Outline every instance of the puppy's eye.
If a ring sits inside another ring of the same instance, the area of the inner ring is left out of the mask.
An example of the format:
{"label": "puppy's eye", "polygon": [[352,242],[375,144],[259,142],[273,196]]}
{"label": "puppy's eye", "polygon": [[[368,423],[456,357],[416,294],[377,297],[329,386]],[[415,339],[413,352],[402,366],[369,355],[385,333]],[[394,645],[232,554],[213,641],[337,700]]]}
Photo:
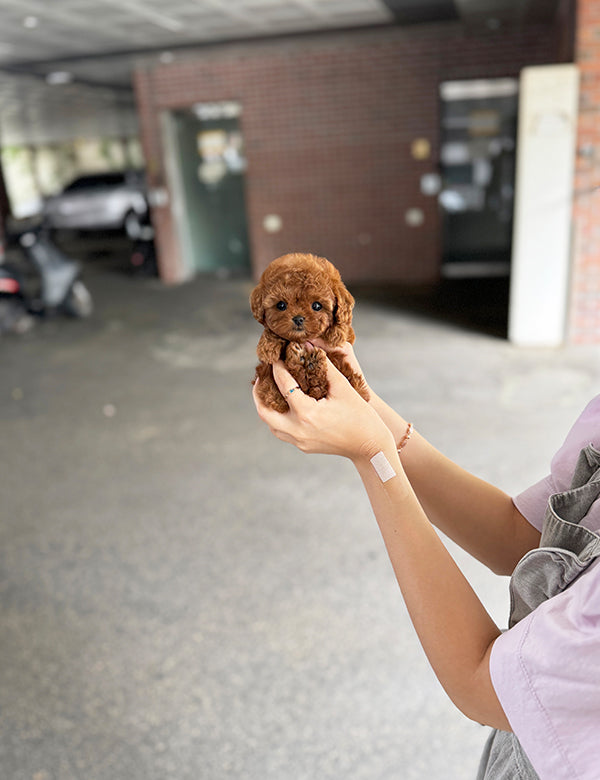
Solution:
{"label": "puppy's eye", "polygon": [[285,301],[280,301],[276,304],[276,308],[279,310],[283,311],[287,309],[287,305]]}
{"label": "puppy's eye", "polygon": [[315,311],[319,311],[323,308],[321,303],[317,301],[314,301],[312,305],[312,309]]}

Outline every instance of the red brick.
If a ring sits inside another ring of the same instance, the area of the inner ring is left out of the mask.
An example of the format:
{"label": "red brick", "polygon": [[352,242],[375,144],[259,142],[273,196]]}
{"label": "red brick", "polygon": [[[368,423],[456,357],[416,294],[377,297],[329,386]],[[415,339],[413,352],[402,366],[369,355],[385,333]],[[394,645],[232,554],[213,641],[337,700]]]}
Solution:
{"label": "red brick", "polygon": [[[331,255],[347,280],[374,279],[420,282],[434,281],[439,275],[440,224],[436,200],[420,195],[420,175],[438,168],[438,83],[443,80],[518,75],[522,66],[556,61],[554,42],[545,26],[521,34],[477,37],[465,34],[459,26],[443,24],[408,29],[388,28],[212,47],[167,66],[160,66],[137,74],[136,87],[151,181],[162,186],[166,182],[159,121],[161,111],[189,106],[198,101],[236,99],[243,104],[242,124],[248,160],[246,183],[248,220],[255,274],[276,255],[300,246]],[[169,237],[163,241],[171,254],[161,262],[170,267],[170,277],[177,277],[177,254],[173,228],[164,214],[160,224]],[[430,161],[414,161],[409,151],[412,139],[425,136],[433,147]],[[283,231],[267,235],[262,226],[263,215],[275,212],[283,217]],[[412,228],[405,225],[404,212],[411,207],[423,208],[426,218],[423,227]],[[370,234],[371,244],[361,244],[358,235]]]}

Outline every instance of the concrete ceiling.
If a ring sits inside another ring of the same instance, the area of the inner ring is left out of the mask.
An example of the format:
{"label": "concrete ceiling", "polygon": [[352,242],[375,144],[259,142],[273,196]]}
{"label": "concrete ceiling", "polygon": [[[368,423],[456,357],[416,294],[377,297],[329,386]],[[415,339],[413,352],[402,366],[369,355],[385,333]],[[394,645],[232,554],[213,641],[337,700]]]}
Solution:
{"label": "concrete ceiling", "polygon": [[500,31],[535,21],[552,21],[559,0],[172,0],[168,4],[161,0],[0,0],[0,145],[24,141],[36,143],[77,136],[136,132],[130,73],[137,62],[144,60],[167,61],[182,51],[220,42],[381,25],[404,25],[446,21],[459,22],[475,30]]}

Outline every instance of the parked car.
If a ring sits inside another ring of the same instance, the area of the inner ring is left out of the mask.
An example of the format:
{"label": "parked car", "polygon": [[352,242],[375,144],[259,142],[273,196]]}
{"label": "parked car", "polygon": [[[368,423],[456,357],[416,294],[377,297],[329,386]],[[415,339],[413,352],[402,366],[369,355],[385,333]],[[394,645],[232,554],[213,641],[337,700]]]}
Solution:
{"label": "parked car", "polygon": [[50,228],[82,230],[127,229],[128,221],[138,223],[146,214],[148,210],[143,172],[135,170],[117,172],[108,172],[82,175],[71,182],[61,193],[47,198],[43,204],[42,217],[45,225]]}

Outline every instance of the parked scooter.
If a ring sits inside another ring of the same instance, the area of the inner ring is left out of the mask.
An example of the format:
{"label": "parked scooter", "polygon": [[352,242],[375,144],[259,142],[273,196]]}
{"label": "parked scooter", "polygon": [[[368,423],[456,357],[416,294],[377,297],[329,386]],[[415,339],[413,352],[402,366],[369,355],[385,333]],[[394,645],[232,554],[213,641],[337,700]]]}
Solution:
{"label": "parked scooter", "polygon": [[93,309],[92,296],[81,279],[81,264],[63,252],[51,239],[48,231],[41,225],[9,233],[4,259],[0,255],[0,332],[22,333],[30,329],[33,324],[33,315],[45,316],[58,313],[81,318],[90,316]]}

